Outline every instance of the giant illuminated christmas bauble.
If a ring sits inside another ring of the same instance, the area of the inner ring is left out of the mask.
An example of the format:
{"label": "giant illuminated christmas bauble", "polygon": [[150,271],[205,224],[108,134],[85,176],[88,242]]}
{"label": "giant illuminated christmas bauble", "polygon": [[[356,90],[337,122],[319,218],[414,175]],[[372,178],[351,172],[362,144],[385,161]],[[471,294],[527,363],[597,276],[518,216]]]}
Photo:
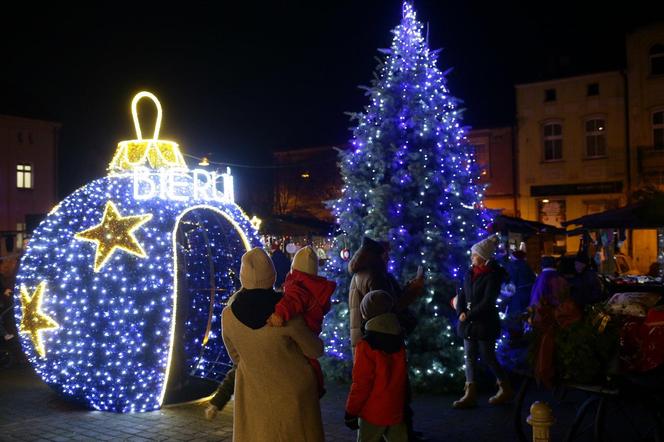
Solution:
{"label": "giant illuminated christmas bauble", "polygon": [[[96,409],[122,412],[155,410],[160,407],[174,370],[194,376],[219,379],[230,364],[220,336],[220,314],[227,297],[236,289],[241,255],[261,242],[249,219],[234,202],[232,179],[229,172],[223,174],[188,169],[176,143],[157,139],[161,119],[161,106],[154,95],[144,92],[135,97],[131,105],[139,139],[120,143],[109,168],[109,174],[80,188],[57,205],[35,231],[21,260],[16,285],[16,315],[23,347],[30,361],[43,380],[61,394]],[[137,102],[144,97],[152,98],[158,109],[157,127],[152,139],[142,140],[137,114]]]}

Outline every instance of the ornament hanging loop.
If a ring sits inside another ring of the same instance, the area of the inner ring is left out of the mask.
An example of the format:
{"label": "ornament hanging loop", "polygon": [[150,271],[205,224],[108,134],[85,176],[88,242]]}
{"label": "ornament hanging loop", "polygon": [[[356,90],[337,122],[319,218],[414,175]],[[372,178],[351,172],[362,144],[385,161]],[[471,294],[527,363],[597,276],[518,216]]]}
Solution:
{"label": "ornament hanging loop", "polygon": [[152,140],[158,140],[161,125],[162,117],[162,109],[161,105],[159,101],[155,95],[151,93],[146,91],[142,91],[135,95],[132,101],[131,107],[133,120],[138,140],[142,140],[142,134],[139,120],[138,115],[137,105],[140,100],[144,98],[148,98],[152,100],[155,105],[157,111],[157,115],[154,132]]}

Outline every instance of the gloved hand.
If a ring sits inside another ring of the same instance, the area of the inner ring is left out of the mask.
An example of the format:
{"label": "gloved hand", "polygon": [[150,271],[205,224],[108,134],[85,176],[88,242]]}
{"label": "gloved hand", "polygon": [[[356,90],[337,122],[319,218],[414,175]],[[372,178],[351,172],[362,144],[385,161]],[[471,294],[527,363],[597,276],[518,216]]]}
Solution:
{"label": "gloved hand", "polygon": [[344,418],[345,424],[349,429],[353,430],[357,430],[359,429],[359,425],[358,418],[357,416],[350,415],[350,414],[346,412]]}
{"label": "gloved hand", "polygon": [[211,420],[215,418],[219,410],[217,406],[212,405],[208,405],[208,406],[205,410],[205,417],[207,420]]}

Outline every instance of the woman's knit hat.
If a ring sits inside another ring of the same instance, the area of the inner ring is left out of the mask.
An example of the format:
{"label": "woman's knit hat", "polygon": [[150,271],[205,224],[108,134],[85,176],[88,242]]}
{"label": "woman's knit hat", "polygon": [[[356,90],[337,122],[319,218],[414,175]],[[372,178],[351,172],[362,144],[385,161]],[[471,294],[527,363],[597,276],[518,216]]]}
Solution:
{"label": "woman's knit hat", "polygon": [[244,254],[241,259],[240,276],[242,287],[249,290],[254,289],[271,289],[276,281],[276,273],[274,265],[271,259],[265,251],[261,248],[254,248]]}
{"label": "woman's knit hat", "polygon": [[497,234],[493,234],[485,239],[478,242],[471,247],[471,253],[476,254],[488,261],[488,260],[492,259],[498,245],[499,237]]}

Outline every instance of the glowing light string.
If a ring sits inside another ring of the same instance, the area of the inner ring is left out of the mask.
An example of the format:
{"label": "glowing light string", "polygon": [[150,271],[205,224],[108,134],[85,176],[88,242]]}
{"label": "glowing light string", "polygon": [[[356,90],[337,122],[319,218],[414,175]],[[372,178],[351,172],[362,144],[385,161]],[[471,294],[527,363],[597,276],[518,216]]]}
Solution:
{"label": "glowing light string", "polygon": [[[172,233],[173,251],[173,256],[174,268],[178,269],[177,241],[176,234],[180,221],[188,212],[199,209],[205,209],[210,210],[224,217],[234,228],[240,237],[247,252],[252,249],[252,245],[243,228],[231,217],[224,211],[212,206],[204,205],[191,206],[180,214],[176,219],[174,229]],[[158,402],[161,405],[167,390],[172,359],[175,334],[178,292],[177,294],[178,283],[177,272],[175,272],[174,277],[173,304],[170,336],[169,351],[166,368],[165,379],[162,389],[160,393]]]}
{"label": "glowing light string", "polygon": [[135,236],[134,233],[140,226],[152,219],[152,214],[125,216],[121,216],[117,208],[110,199],[105,206],[101,222],[93,227],[76,234],[74,238],[84,241],[89,241],[95,243],[96,249],[94,263],[94,271],[99,272],[102,267],[108,262],[115,250],[122,250],[141,258],[145,258],[147,255]]}
{"label": "glowing light string", "polygon": [[[119,143],[115,154],[109,166],[109,173],[116,173],[135,169],[148,163],[152,169],[167,168],[179,168],[188,169],[185,161],[177,143],[158,139],[162,120],[162,107],[156,96],[150,92],[142,91],[135,96],[131,103],[132,116],[137,136],[136,140],[123,141]],[[156,105],[157,115],[152,139],[143,140],[142,136],[137,107],[139,101],[144,98],[149,98]]]}
{"label": "glowing light string", "polygon": [[20,295],[22,316],[19,328],[20,333],[29,334],[31,340],[37,352],[42,358],[46,356],[46,352],[43,341],[42,334],[44,330],[53,330],[60,327],[58,323],[41,310],[41,306],[46,289],[46,281],[41,281],[32,296],[29,295],[26,286],[21,286],[20,291]]}

